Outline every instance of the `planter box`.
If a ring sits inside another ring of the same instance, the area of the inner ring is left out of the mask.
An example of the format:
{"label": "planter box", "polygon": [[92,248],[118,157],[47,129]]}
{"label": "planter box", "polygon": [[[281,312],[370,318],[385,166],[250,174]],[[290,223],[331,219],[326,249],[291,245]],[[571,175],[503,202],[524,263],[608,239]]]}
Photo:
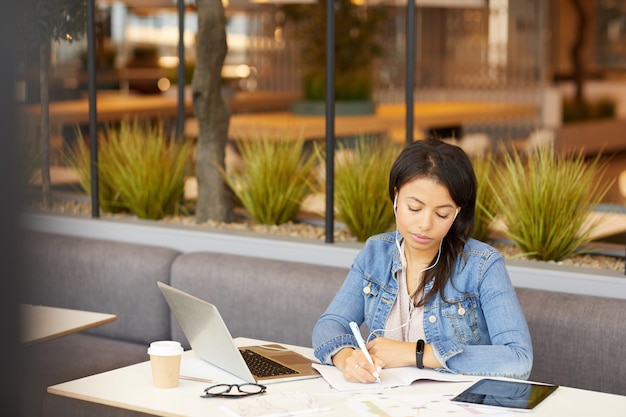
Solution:
{"label": "planter box", "polygon": [[[362,243],[339,243],[329,244],[309,239],[283,237],[253,233],[204,229],[165,224],[153,221],[113,219],[94,219],[71,216],[40,214],[22,214],[20,228],[44,232],[154,245],[176,249],[182,252],[209,251],[244,255],[349,268],[355,256],[362,247]],[[514,260],[507,260],[507,268],[515,286],[519,287],[543,289],[552,291],[584,294],[626,299],[626,277],[623,271],[615,271],[567,266],[548,263]]]}
{"label": "planter box", "polygon": [[578,152],[583,149],[586,155],[594,155],[601,151],[604,155],[619,152],[626,152],[626,119],[609,119],[607,120],[601,120],[574,122],[563,125],[556,130],[556,148],[562,152]]}

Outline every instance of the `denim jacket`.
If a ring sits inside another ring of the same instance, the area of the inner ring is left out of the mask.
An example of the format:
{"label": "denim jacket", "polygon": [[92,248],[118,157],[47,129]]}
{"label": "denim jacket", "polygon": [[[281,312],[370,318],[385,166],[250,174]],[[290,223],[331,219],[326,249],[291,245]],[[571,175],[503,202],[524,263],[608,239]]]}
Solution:
{"label": "denim jacket", "polygon": [[[431,344],[437,359],[446,368],[439,370],[471,375],[498,376],[526,379],[530,373],[533,358],[531,339],[525,318],[511,282],[502,257],[493,247],[470,238],[464,248],[465,256],[457,260],[452,278],[444,289],[445,300],[438,294],[424,305],[424,327],[427,343]],[[349,322],[365,323],[371,338],[382,336],[382,331],[398,292],[396,274],[401,268],[401,260],[395,241],[395,233],[386,233],[371,237],[356,257],[345,281],[326,311],[319,319],[313,331],[313,345],[316,357],[323,363],[332,364],[331,357],[344,347],[357,347],[357,343],[349,328]],[[426,285],[425,292],[429,292],[432,287],[432,281]]]}

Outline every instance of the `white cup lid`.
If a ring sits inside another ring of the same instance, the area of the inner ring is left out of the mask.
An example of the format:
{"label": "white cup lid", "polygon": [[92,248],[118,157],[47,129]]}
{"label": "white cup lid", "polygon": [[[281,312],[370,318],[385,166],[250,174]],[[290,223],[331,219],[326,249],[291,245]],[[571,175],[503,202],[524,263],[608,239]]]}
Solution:
{"label": "white cup lid", "polygon": [[151,343],[148,352],[149,355],[162,356],[174,356],[179,355],[183,353],[183,349],[180,343],[176,341],[156,341]]}

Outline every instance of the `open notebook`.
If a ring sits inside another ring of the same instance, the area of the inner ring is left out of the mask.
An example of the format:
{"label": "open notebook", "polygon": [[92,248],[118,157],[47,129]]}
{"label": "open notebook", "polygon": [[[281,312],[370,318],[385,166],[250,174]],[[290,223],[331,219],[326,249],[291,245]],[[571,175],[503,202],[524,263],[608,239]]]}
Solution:
{"label": "open notebook", "polygon": [[409,385],[416,381],[421,380],[448,381],[455,382],[470,381],[476,378],[473,377],[457,374],[439,372],[431,369],[420,369],[416,367],[383,368],[380,373],[380,383],[363,384],[346,381],[341,371],[337,368],[330,365],[314,364],[313,367],[318,370],[324,379],[334,388],[339,391],[357,391],[369,389],[392,388]]}

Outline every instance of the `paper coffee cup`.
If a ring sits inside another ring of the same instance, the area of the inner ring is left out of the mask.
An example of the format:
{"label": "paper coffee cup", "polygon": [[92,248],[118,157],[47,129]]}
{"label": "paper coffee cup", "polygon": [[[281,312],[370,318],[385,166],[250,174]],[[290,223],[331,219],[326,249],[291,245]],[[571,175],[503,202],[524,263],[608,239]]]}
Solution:
{"label": "paper coffee cup", "polygon": [[150,356],[153,384],[157,388],[174,388],[178,386],[180,369],[181,356],[183,349],[180,343],[175,341],[156,341],[151,343],[148,352]]}

